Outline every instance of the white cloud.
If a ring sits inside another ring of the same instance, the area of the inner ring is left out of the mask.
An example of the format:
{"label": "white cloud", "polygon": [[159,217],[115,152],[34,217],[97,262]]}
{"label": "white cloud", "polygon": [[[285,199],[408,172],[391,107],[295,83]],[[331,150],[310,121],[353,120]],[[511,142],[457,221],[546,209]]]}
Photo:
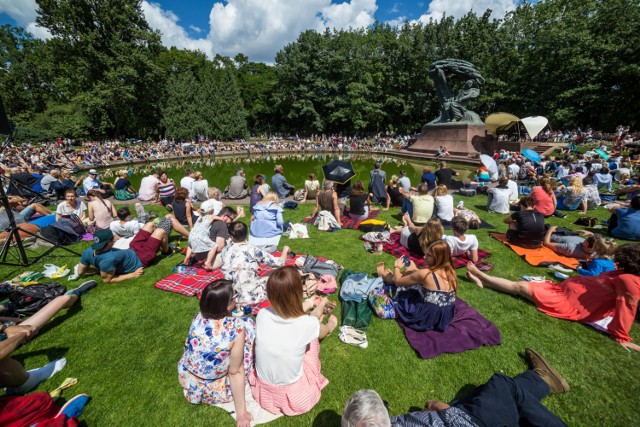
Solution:
{"label": "white cloud", "polygon": [[200,27],[193,25],[189,25],[189,28],[193,31],[197,33],[201,33],[203,31]]}
{"label": "white cloud", "polygon": [[172,46],[194,50],[199,50],[210,56],[211,50],[211,43],[207,38],[194,39],[189,36],[184,28],[178,24],[179,18],[171,11],[166,11],[161,8],[159,4],[142,1],[142,10],[150,27],[161,31],[162,35],[162,43],[166,46]]}
{"label": "white cloud", "polygon": [[517,5],[516,0],[458,0],[454,1],[448,0],[432,0],[426,13],[419,17],[417,21],[427,23],[431,19],[437,20],[441,19],[442,15],[451,16],[457,19],[465,15],[472,10],[478,15],[483,14],[487,9],[491,9],[492,13],[491,17],[496,19],[503,18],[507,12],[514,10]]}
{"label": "white cloud", "polygon": [[385,22],[392,27],[401,27],[404,25],[405,21],[408,21],[408,18],[405,16],[398,16],[398,17],[388,21]]}
{"label": "white cloud", "polygon": [[48,39],[52,36],[47,29],[38,26],[35,22],[37,15],[37,4],[35,0],[21,0],[17,1],[13,0],[0,0],[0,13],[6,14],[16,21],[20,25],[24,26],[27,31],[31,33],[35,37],[41,39]]}

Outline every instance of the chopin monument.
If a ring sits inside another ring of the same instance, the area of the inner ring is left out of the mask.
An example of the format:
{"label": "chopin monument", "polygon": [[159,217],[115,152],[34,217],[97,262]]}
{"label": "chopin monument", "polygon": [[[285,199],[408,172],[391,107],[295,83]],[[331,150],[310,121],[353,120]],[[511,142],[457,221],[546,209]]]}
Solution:
{"label": "chopin monument", "polygon": [[[408,150],[429,153],[434,153],[439,146],[444,145],[453,156],[475,156],[477,152],[472,143],[474,139],[484,138],[486,129],[478,114],[467,108],[468,103],[480,95],[480,85],[484,84],[485,80],[475,66],[469,62],[457,59],[446,59],[433,62],[429,70],[429,74],[433,80],[440,104],[440,116],[422,127],[421,134],[417,140]],[[455,93],[450,85],[454,82],[461,82],[459,90]]]}

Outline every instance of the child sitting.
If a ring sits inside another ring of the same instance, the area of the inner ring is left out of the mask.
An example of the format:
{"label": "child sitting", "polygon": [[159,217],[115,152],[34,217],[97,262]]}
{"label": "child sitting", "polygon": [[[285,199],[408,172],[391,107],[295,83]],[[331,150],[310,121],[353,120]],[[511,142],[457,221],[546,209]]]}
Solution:
{"label": "child sitting", "polygon": [[222,264],[222,271],[226,280],[231,280],[237,296],[237,302],[241,305],[254,305],[266,300],[266,285],[267,277],[258,277],[259,264],[264,264],[275,267],[283,266],[289,254],[289,246],[283,246],[281,257],[277,258],[253,245],[247,241],[248,233],[247,225],[240,222],[233,222],[228,227],[232,242],[224,248],[221,254]]}
{"label": "child sitting", "polygon": [[578,273],[583,276],[596,276],[602,273],[616,270],[616,267],[613,258],[615,252],[617,248],[617,244],[613,239],[599,236],[595,240],[593,246],[593,251],[591,257],[587,262],[583,261],[581,267],[577,268]]}
{"label": "child sitting", "polygon": [[453,232],[453,236],[444,236],[443,239],[448,243],[451,248],[452,254],[453,257],[465,255],[468,259],[474,263],[478,263],[478,249],[479,245],[477,237],[474,235],[467,235],[465,234],[469,227],[469,224],[465,218],[461,216],[455,216],[451,223]]}

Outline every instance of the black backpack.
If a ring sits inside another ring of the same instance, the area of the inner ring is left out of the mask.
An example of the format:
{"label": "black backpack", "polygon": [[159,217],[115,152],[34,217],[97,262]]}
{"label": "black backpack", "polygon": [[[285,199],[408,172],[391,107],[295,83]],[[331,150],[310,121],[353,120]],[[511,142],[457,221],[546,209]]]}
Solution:
{"label": "black backpack", "polygon": [[33,315],[44,306],[57,297],[63,295],[66,291],[66,287],[56,283],[43,283],[23,287],[19,287],[12,292],[9,296],[9,300],[12,304],[9,310],[11,317],[28,317]]}

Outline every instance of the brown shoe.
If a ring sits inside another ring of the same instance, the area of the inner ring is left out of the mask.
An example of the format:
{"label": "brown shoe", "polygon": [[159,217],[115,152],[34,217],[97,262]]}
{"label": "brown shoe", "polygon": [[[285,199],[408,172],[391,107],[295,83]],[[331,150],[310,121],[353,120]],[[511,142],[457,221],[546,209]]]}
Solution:
{"label": "brown shoe", "polygon": [[549,364],[541,355],[532,349],[526,348],[525,354],[535,373],[537,374],[549,385],[551,393],[556,393],[567,392],[571,389],[565,379],[553,368]]}

